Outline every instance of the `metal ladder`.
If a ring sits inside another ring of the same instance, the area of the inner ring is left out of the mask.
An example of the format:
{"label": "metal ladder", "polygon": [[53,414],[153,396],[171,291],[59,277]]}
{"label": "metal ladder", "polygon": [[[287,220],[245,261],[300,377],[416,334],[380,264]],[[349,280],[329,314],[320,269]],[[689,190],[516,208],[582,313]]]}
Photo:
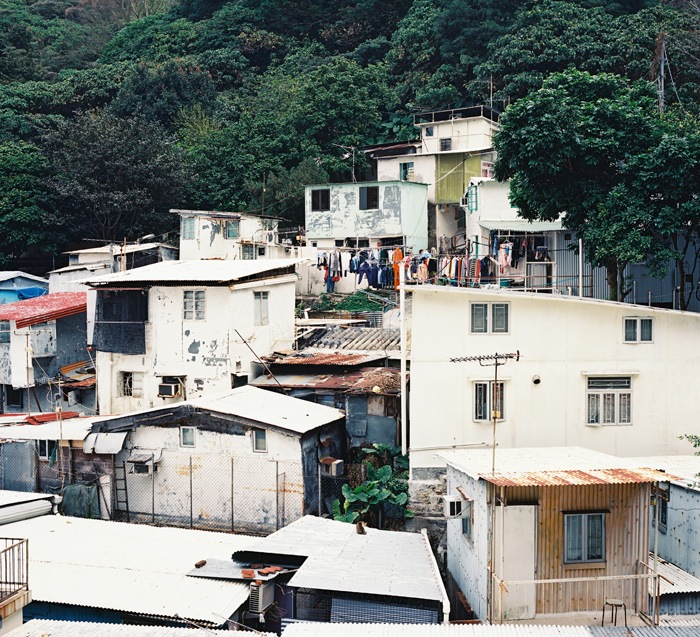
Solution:
{"label": "metal ladder", "polygon": [[115,498],[115,505],[114,518],[116,519],[120,513],[126,513],[126,522],[130,522],[130,517],[128,501],[128,497],[125,462],[122,462],[121,465],[115,465],[114,470]]}

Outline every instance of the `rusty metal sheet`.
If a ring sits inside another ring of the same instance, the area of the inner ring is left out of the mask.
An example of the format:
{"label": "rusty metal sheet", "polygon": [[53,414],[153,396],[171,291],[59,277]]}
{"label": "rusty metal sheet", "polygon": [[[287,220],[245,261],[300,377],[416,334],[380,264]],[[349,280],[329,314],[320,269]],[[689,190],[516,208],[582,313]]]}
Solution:
{"label": "rusty metal sheet", "polygon": [[510,473],[498,473],[480,476],[486,481],[499,486],[572,486],[639,483],[645,483],[668,480],[670,476],[665,473],[651,469],[639,468],[641,469],[605,469],[549,471]]}
{"label": "rusty metal sheet", "polygon": [[285,356],[278,356],[267,360],[272,363],[283,365],[322,365],[345,366],[357,366],[386,359],[386,356],[374,354],[363,354],[332,352],[306,352],[297,354]]}
{"label": "rusty metal sheet", "polygon": [[87,311],[87,292],[56,292],[31,299],[11,303],[0,306],[0,320],[10,320],[15,321],[18,328],[22,328],[81,313]]}
{"label": "rusty metal sheet", "polygon": [[400,370],[394,368],[374,367],[347,372],[316,374],[280,374],[261,376],[248,383],[254,387],[267,388],[273,388],[281,386],[285,388],[346,391],[353,393],[398,394],[400,390]]}

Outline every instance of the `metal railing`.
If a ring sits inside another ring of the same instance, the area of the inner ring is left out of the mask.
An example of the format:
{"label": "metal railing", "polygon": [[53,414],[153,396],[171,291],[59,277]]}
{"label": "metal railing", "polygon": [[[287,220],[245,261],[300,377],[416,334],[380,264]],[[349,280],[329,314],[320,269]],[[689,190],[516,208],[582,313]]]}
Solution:
{"label": "metal railing", "polygon": [[[501,580],[496,574],[492,575],[492,624],[533,618],[537,615],[543,615],[575,613],[597,613],[599,618],[607,601],[612,599],[622,601],[628,615],[640,615],[644,621],[658,626],[658,580],[660,576],[651,572],[644,572],[639,574],[511,581]],[[651,615],[648,608],[651,599],[652,608]],[[566,619],[563,615],[561,623],[566,625]]]}
{"label": "metal railing", "polygon": [[28,583],[28,539],[0,538],[0,603],[18,593],[29,590]]}

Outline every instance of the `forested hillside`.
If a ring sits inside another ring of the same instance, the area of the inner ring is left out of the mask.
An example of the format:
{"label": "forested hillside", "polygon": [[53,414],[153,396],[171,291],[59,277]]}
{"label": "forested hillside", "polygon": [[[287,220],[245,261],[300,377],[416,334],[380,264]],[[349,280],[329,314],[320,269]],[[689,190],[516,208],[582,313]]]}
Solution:
{"label": "forested hillside", "polygon": [[[0,0],[0,254],[7,261],[29,249],[51,254],[85,238],[120,239],[173,230],[178,224],[167,211],[172,207],[266,212],[300,223],[303,219],[303,183],[349,179],[351,167],[346,148],[413,138],[412,112],[490,102],[500,111],[538,89],[552,73],[568,69],[620,75],[627,80],[649,80],[658,76],[660,33],[665,34],[670,72],[667,76],[666,107],[690,113],[697,109],[700,86],[700,14],[695,0],[662,3],[649,0],[603,1],[365,0]],[[544,116],[535,132],[548,127]]]}

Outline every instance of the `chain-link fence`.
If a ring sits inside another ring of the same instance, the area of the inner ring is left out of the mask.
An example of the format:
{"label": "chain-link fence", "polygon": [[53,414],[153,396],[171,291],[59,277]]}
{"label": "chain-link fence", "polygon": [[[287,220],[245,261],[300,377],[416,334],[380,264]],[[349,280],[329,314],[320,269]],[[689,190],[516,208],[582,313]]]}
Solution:
{"label": "chain-link fence", "polygon": [[6,442],[0,445],[0,489],[27,492],[36,490],[38,483],[38,461],[35,441],[19,441],[17,442]]}
{"label": "chain-link fence", "polygon": [[142,462],[117,462],[115,466],[114,485],[114,519],[146,523],[255,534],[271,533],[304,515],[304,499],[305,479],[300,462],[275,460],[245,456],[232,457],[218,454],[187,454],[167,451],[160,457],[151,456]]}

